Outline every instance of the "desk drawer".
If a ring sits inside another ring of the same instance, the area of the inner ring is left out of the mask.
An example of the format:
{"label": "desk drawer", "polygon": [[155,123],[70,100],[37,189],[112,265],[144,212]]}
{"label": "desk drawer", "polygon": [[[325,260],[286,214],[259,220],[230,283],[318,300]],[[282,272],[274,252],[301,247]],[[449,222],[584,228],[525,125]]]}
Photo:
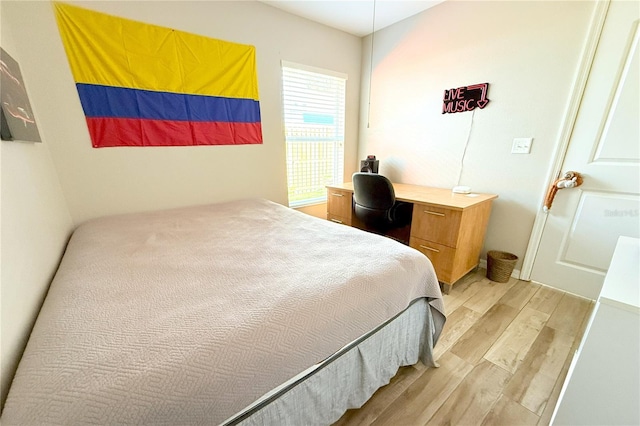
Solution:
{"label": "desk drawer", "polygon": [[336,215],[329,213],[328,212],[327,217],[328,220],[336,223],[343,224],[350,226],[352,225],[350,216],[349,218]]}
{"label": "desk drawer", "polygon": [[410,237],[410,246],[427,256],[431,261],[435,269],[439,281],[447,283],[452,283],[452,275],[456,250],[450,247],[413,237]]}
{"label": "desk drawer", "polygon": [[457,243],[461,220],[462,212],[458,210],[449,209],[437,206],[415,203],[413,211],[411,236],[424,240],[433,242],[454,248],[457,246]]}
{"label": "desk drawer", "polygon": [[339,216],[343,218],[350,218],[352,213],[352,192],[329,188],[327,190],[327,207],[328,215],[332,215]]}

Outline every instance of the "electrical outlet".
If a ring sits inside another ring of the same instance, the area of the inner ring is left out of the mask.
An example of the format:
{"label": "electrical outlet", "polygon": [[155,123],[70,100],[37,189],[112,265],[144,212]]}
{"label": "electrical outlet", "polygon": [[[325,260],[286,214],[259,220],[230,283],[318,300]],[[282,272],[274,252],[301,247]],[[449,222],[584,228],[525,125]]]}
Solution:
{"label": "electrical outlet", "polygon": [[518,154],[530,154],[531,146],[533,138],[514,138],[511,153]]}

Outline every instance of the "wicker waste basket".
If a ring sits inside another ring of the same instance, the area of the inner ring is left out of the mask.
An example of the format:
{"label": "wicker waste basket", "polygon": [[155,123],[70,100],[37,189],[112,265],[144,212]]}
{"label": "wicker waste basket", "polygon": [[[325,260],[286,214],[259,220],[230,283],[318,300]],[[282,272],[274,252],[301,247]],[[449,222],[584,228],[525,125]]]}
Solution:
{"label": "wicker waste basket", "polygon": [[518,258],[516,255],[501,251],[487,251],[487,277],[492,281],[503,283],[508,281],[512,273]]}

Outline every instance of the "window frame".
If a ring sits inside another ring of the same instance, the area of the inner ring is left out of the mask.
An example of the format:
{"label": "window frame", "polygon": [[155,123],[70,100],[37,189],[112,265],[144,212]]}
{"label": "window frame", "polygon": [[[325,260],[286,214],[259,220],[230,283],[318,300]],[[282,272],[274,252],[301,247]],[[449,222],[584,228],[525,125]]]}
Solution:
{"label": "window frame", "polygon": [[[286,152],[287,182],[287,193],[289,206],[295,208],[325,203],[327,199],[325,185],[344,183],[344,153],[346,134],[346,95],[348,76],[344,73],[283,60],[281,62],[283,124]],[[337,92],[330,107],[337,110],[335,114],[323,110],[317,114],[319,119],[331,116],[337,122],[326,125],[320,121],[310,123],[306,129],[310,134],[315,128],[316,134],[326,132],[327,137],[307,136],[292,137],[288,132],[296,127],[300,130],[305,130],[305,125],[295,121],[291,114],[305,115],[304,109],[309,108],[308,113],[313,116],[314,108],[320,108],[320,101],[316,105],[311,98],[314,92],[310,90],[309,105],[302,105],[299,111],[291,107],[291,98],[287,91],[287,86],[293,83],[293,79],[287,80],[286,72],[293,73],[299,72],[298,77],[302,78],[306,74],[313,74],[309,79],[309,83],[313,83],[313,77],[325,78],[328,85]],[[312,190],[319,195],[299,198],[292,196],[292,186],[296,179],[305,180],[305,178],[295,178],[295,167],[293,163],[292,152],[297,144],[296,150],[306,149],[312,165],[312,176],[308,180],[315,180],[314,185],[301,187],[305,190]],[[332,169],[332,179],[323,180],[327,173],[328,168]],[[318,156],[332,157],[326,160],[324,166]],[[332,87],[337,83],[342,86],[337,89]],[[317,192],[320,185],[323,189],[321,193]]]}

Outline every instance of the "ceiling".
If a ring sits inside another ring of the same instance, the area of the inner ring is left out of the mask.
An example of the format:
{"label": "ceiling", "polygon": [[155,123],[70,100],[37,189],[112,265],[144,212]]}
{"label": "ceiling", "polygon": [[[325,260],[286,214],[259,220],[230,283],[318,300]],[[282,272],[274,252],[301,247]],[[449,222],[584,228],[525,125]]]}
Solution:
{"label": "ceiling", "polygon": [[[376,31],[421,12],[446,0],[314,0],[260,0],[264,3],[282,10],[349,33],[361,37],[370,34],[374,28]],[[375,7],[375,23],[374,20],[374,5]]]}

